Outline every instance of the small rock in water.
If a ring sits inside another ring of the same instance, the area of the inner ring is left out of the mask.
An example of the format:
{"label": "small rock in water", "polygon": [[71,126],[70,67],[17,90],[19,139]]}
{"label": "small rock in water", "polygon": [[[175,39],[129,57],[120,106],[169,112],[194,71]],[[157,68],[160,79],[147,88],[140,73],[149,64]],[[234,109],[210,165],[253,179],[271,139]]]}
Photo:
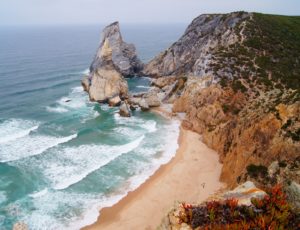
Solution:
{"label": "small rock in water", "polygon": [[131,115],[129,108],[126,102],[122,102],[120,108],[119,112],[120,116],[126,117],[130,117]]}
{"label": "small rock in water", "polygon": [[70,102],[72,100],[69,99],[64,102]]}
{"label": "small rock in water", "polygon": [[138,107],[137,105],[130,104],[130,109],[131,111],[135,111]]}

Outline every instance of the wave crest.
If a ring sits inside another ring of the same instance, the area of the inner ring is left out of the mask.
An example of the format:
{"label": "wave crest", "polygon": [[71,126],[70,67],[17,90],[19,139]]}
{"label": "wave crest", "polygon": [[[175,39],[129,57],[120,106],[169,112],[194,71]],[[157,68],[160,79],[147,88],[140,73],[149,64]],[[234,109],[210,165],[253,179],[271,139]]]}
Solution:
{"label": "wave crest", "polygon": [[0,144],[9,142],[23,137],[29,135],[31,131],[38,129],[38,122],[31,121],[18,119],[10,119],[0,124]]}
{"label": "wave crest", "polygon": [[65,137],[57,137],[41,135],[37,135],[31,136],[29,135],[22,138],[18,139],[18,141],[13,141],[6,143],[0,145],[0,162],[6,162],[19,160],[25,158],[32,156],[41,154],[42,153],[48,149],[69,141],[77,137],[77,134],[76,134]]}
{"label": "wave crest", "polygon": [[60,190],[68,188],[72,185],[77,183],[82,180],[86,177],[91,173],[110,163],[112,161],[120,156],[133,150],[138,147],[144,138],[144,136],[142,136],[137,139],[129,143],[123,145],[117,146],[112,146],[104,145],[100,146],[96,145],[84,145],[74,148],[76,147],[65,148],[56,152],[57,157],[61,157],[59,162],[57,162],[57,158],[54,162],[48,161],[49,160],[43,162],[48,165],[42,166],[45,170],[44,173],[47,178],[51,180],[52,185],[55,190]]}

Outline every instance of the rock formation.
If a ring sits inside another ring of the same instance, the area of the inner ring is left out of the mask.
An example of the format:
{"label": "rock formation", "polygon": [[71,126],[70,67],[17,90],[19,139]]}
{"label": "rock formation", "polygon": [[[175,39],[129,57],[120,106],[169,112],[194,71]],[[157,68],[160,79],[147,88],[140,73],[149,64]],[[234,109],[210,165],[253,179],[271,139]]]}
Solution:
{"label": "rock formation", "polygon": [[223,167],[221,179],[226,182],[232,187],[241,182],[247,167],[252,164],[260,164],[267,167],[276,160],[282,161],[295,158],[300,152],[300,39],[300,23],[293,23],[300,18],[241,12],[235,12],[228,14],[222,14],[202,15],[193,20],[186,30],[183,36],[168,49],[156,57],[145,66],[142,73],[155,78],[151,82],[152,87],[149,92],[137,95],[128,95],[128,89],[127,84],[123,77],[137,73],[141,70],[141,65],[136,56],[133,48],[122,41],[118,24],[114,22],[104,30],[100,47],[90,69],[92,73],[82,81],[85,90],[89,92],[91,100],[102,101],[109,100],[111,105],[118,105],[123,98],[128,98],[129,108],[134,111],[139,106],[144,112],[163,103],[174,103],[173,112],[186,112],[186,118],[183,122],[183,126],[202,134],[204,143],[219,152]]}
{"label": "rock formation", "polygon": [[237,24],[246,18],[248,18],[252,15],[249,13],[240,13],[236,12],[225,16],[221,14],[215,15],[209,14],[205,14],[198,17],[190,24],[181,38],[165,51],[161,53],[146,65],[143,71],[145,75],[153,76],[154,77],[176,75],[182,74],[200,76],[206,76],[211,74],[212,70],[209,64],[214,62],[212,51],[223,45],[227,47],[237,42],[238,40],[238,35],[233,31]]}
{"label": "rock formation", "polygon": [[[137,57],[136,51],[134,45],[125,43],[122,38],[118,22],[114,22],[105,28],[102,33],[102,39],[99,48],[91,65],[89,75],[83,78],[82,83],[84,90],[88,92],[91,101],[106,102],[112,98],[119,97],[123,99],[128,97],[128,88],[127,81],[123,78],[138,74],[142,67],[142,64]],[[113,105],[117,105],[121,102],[116,103],[110,103]]]}
{"label": "rock formation", "polygon": [[139,73],[139,72],[143,67],[143,65],[137,56],[135,46],[132,44],[128,44],[123,41],[120,31],[119,22],[114,22],[105,28],[102,33],[102,38],[100,46],[92,63],[90,67],[90,72],[92,72],[99,68],[107,65],[106,60],[107,55],[112,63],[110,63],[114,68],[118,72],[123,76],[128,77],[133,76]]}
{"label": "rock formation", "polygon": [[[204,142],[209,146],[219,152],[223,167],[221,179],[226,182],[232,187],[241,182],[241,175],[245,172],[248,165],[255,164],[261,164],[267,167],[275,160],[281,161],[295,158],[300,152],[300,63],[300,24],[295,24],[296,17],[287,17],[241,12],[236,12],[229,14],[223,14],[201,15],[190,24],[182,37],[169,48],[147,64],[144,69],[144,73],[157,79],[153,80],[153,85],[161,90],[156,94],[164,94],[163,101],[174,102],[173,112],[186,112],[186,120],[182,122],[185,127],[202,134]],[[174,81],[180,78],[185,79],[180,90],[166,97],[166,88],[176,87]],[[289,32],[284,32],[279,28],[286,28]]]}
{"label": "rock formation", "polygon": [[127,102],[122,102],[120,108],[119,112],[120,116],[126,117],[130,117],[131,115],[129,105],[128,106]]}

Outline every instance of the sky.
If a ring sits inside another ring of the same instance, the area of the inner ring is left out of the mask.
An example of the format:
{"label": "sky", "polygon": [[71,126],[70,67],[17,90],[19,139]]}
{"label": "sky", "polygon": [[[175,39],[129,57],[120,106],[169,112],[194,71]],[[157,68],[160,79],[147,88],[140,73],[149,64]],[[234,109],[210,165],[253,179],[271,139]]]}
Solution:
{"label": "sky", "polygon": [[95,24],[104,24],[116,21],[126,24],[138,24],[149,23],[158,24],[181,23],[188,23],[194,18],[203,13],[226,13],[239,10],[288,15],[300,15],[300,0],[0,0],[0,25],[67,25],[72,24],[76,25]]}

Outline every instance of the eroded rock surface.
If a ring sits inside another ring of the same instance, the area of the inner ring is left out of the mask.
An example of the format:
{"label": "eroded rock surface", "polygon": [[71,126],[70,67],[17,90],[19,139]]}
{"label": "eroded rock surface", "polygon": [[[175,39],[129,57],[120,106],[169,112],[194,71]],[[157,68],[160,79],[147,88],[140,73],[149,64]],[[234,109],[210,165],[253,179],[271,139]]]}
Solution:
{"label": "eroded rock surface", "polygon": [[243,19],[251,16],[251,13],[240,13],[236,12],[225,16],[221,14],[205,14],[195,18],[186,30],[183,36],[169,48],[165,51],[161,53],[146,65],[144,71],[143,69],[144,74],[155,77],[184,74],[187,75],[202,76],[214,74],[212,70],[209,66],[209,64],[214,62],[212,51],[219,48],[221,46],[230,46],[238,41],[238,36],[233,31],[234,27]]}
{"label": "eroded rock surface", "polygon": [[121,104],[119,112],[120,116],[126,117],[130,117],[131,115],[129,105],[127,103],[123,101]]}
{"label": "eroded rock surface", "polygon": [[138,58],[136,52],[134,45],[125,43],[122,38],[118,22],[114,22],[105,28],[102,33],[102,38],[100,45],[93,61],[90,67],[90,71],[89,75],[84,77],[82,81],[82,85],[85,91],[89,92],[90,99],[91,101],[106,102],[109,100],[118,96],[123,99],[128,97],[128,85],[124,77],[136,75],[141,70],[143,65]]}
{"label": "eroded rock surface", "polygon": [[121,75],[126,76],[132,76],[138,74],[141,69],[142,69],[143,65],[137,56],[136,50],[134,45],[126,43],[123,41],[118,22],[114,22],[105,28],[102,33],[102,39],[99,48],[95,57],[90,67],[90,73],[97,69],[101,67],[106,65],[105,56],[110,56],[111,61],[113,66]]}

